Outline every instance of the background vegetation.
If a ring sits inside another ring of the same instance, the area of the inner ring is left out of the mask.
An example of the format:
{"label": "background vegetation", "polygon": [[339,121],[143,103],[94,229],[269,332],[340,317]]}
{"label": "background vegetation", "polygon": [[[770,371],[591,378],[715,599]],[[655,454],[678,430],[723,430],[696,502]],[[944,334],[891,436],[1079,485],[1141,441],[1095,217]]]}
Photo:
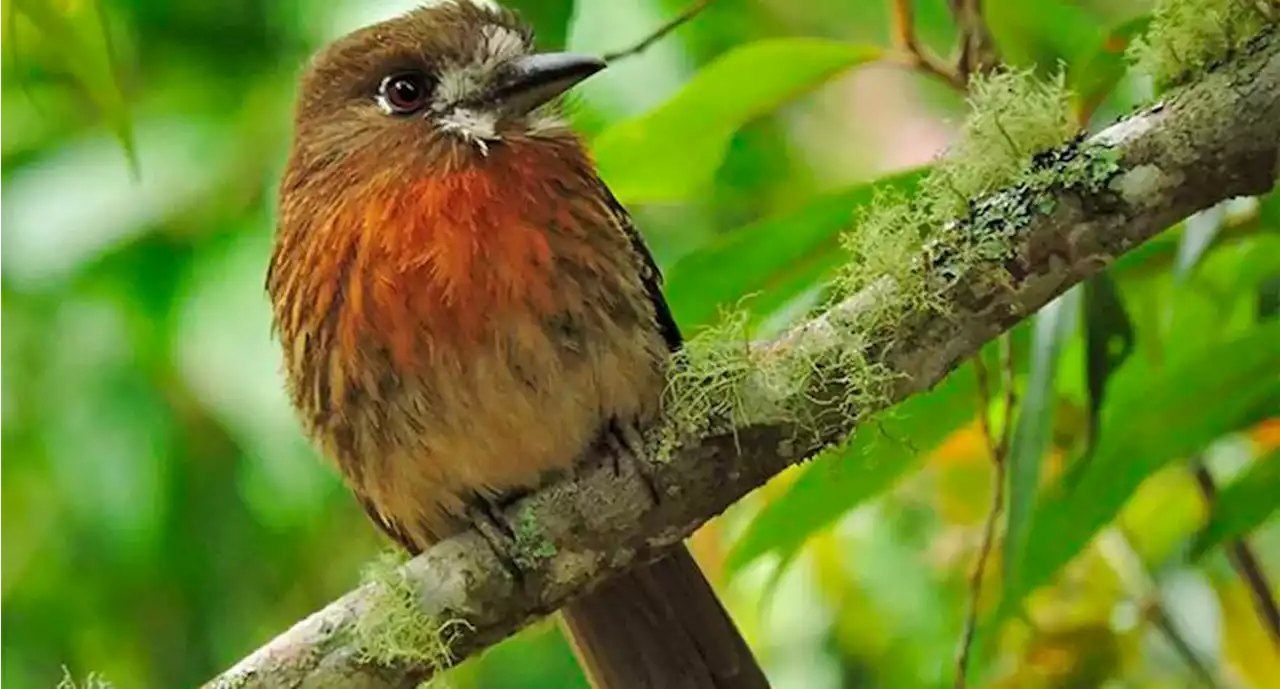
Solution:
{"label": "background vegetation", "polygon": [[[3,3],[3,319],[10,327],[3,341],[3,679],[10,687],[47,687],[94,671],[122,688],[194,686],[353,585],[384,542],[300,435],[283,396],[262,281],[271,239],[274,185],[285,154],[294,75],[310,51],[344,31],[410,7],[412,2],[9,0]],[[1275,193],[1203,212],[1137,250],[994,345],[982,370],[965,364],[934,391],[905,403],[838,450],[784,474],[698,533],[692,545],[780,688],[950,687],[992,490],[993,450],[1012,468],[1009,534],[989,563],[981,611],[1008,613],[999,634],[985,634],[976,669],[994,687],[1259,687],[1280,675],[1280,638],[1270,635],[1254,591],[1241,578],[1241,535],[1263,571],[1280,571],[1280,529],[1270,520],[1280,494],[1280,330],[1280,201]],[[910,191],[921,167],[954,137],[965,114],[963,95],[944,79],[903,65],[892,3],[722,0],[642,54],[620,61],[581,88],[573,112],[616,192],[630,205],[668,276],[668,298],[686,331],[713,324],[724,307],[743,306],[753,333],[768,334],[804,315],[847,256],[837,239],[885,188]],[[1047,76],[1064,71],[1075,124],[1096,129],[1150,98],[1172,76],[1126,70],[1125,52],[1150,19],[1148,1],[986,0],[986,20],[1003,60]],[[684,8],[677,0],[522,1],[544,45],[600,52],[623,48]],[[450,674],[454,686],[493,689],[585,686],[555,625],[543,622]],[[929,54],[949,55],[957,30],[944,0],[915,2],[919,39]],[[1210,27],[1246,0],[1164,2],[1165,26]],[[1155,39],[1205,43],[1222,39],[1200,29]],[[1206,477],[1222,492],[1206,501]]]}

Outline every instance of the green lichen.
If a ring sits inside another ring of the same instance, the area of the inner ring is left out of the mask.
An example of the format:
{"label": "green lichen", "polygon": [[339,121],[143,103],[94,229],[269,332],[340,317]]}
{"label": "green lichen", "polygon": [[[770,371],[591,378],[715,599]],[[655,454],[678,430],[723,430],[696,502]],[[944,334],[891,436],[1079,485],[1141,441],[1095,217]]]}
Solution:
{"label": "green lichen", "polygon": [[[1012,258],[1018,232],[1037,216],[1054,211],[1057,201],[1050,188],[1096,170],[1089,166],[1060,170],[1053,165],[1059,151],[1079,148],[1073,142],[1077,129],[1062,75],[1046,82],[1029,71],[1008,70],[975,80],[970,98],[970,113],[955,144],[948,149],[922,183],[916,197],[884,196],[860,217],[844,241],[853,259],[840,277],[841,294],[852,294],[887,275],[899,286],[894,295],[877,306],[869,325],[879,330],[891,330],[908,314],[943,310],[941,294],[979,262],[998,262]],[[917,258],[922,252],[930,258],[923,263]]]}
{"label": "green lichen", "polygon": [[515,524],[515,550],[514,559],[519,567],[529,569],[535,567],[539,562],[555,556],[557,552],[555,544],[549,540],[533,512],[528,506],[520,511]]}
{"label": "green lichen", "polygon": [[820,431],[817,420],[807,417],[813,400],[808,397],[815,388],[821,386],[821,377],[847,372],[847,366],[838,365],[834,358],[855,349],[851,342],[844,347],[818,346],[765,349],[752,347],[748,315],[741,309],[723,314],[718,324],[694,335],[674,357],[664,398],[664,423],[659,425],[655,456],[657,462],[667,462],[679,446],[715,432],[728,431],[766,421],[772,422],[787,421],[811,435]]}
{"label": "green lichen", "polygon": [[1056,206],[1056,200],[1063,190],[1074,190],[1085,194],[1098,195],[1107,193],[1111,183],[1121,170],[1121,154],[1117,149],[1107,146],[1086,144],[1080,136],[1067,144],[1042,152],[1034,158],[1032,166],[1018,174],[1012,186],[1033,196],[1034,211],[1051,212]]}
{"label": "green lichen", "polygon": [[433,679],[423,686],[435,685],[442,681],[453,660],[450,644],[457,633],[469,625],[463,620],[438,621],[420,609],[418,594],[400,566],[404,561],[404,556],[398,552],[384,554],[365,569],[364,580],[371,588],[368,609],[356,620],[353,631],[354,641],[365,662],[385,666],[418,665],[430,668]]}
{"label": "green lichen", "polygon": [[[895,191],[884,192],[862,210],[842,242],[851,259],[832,285],[832,301],[870,290],[881,290],[860,309],[828,313],[819,336],[805,337],[806,347],[752,348],[747,317],[740,311],[729,312],[719,324],[692,337],[676,358],[665,401],[666,423],[660,427],[657,458],[665,462],[678,446],[719,430],[738,428],[759,420],[789,421],[803,432],[825,437],[832,423],[841,428],[860,422],[867,410],[885,407],[899,375],[880,362],[880,355],[908,330],[909,320],[930,313],[945,314],[946,291],[980,262],[1000,264],[1014,255],[1018,233],[1035,217],[1054,211],[1057,190],[1069,187],[1100,191],[1119,168],[1115,155],[1082,148],[1062,75],[1046,82],[1027,71],[1003,71],[974,81],[970,113],[956,143],[941,157],[912,198]],[[843,392],[837,400],[815,398],[830,389]],[[982,273],[1003,280],[1001,269]],[[1016,193],[992,194],[1013,187]],[[821,408],[822,419],[811,418]]]}
{"label": "green lichen", "polygon": [[[1078,129],[1071,111],[1070,96],[1060,75],[1046,82],[1029,71],[1008,70],[975,80],[970,98],[970,112],[957,141],[942,155],[914,198],[883,198],[859,221],[845,241],[855,259],[845,272],[844,285],[853,290],[863,287],[867,274],[888,274],[909,288],[900,291],[898,308],[905,310],[937,303],[936,287],[925,286],[919,267],[911,260],[927,243],[947,245],[960,262],[948,268],[957,272],[975,261],[1008,258],[1015,232],[1035,213],[1051,211],[1051,199],[1027,208],[1019,205],[978,213],[974,199],[989,199],[993,192],[1018,184],[1028,170],[1038,169],[1037,159],[1070,141]],[[999,217],[994,210],[1003,210],[1006,217]]]}
{"label": "green lichen", "polygon": [[56,689],[113,689],[113,684],[95,672],[90,672],[82,682],[77,682],[66,666],[63,666],[63,676],[56,686]]}
{"label": "green lichen", "polygon": [[1280,11],[1271,0],[1156,0],[1147,34],[1134,42],[1128,52],[1137,70],[1150,76],[1158,90],[1163,90],[1191,81],[1238,50],[1267,26],[1275,26],[1280,19]]}
{"label": "green lichen", "polygon": [[746,314],[736,310],[723,315],[717,324],[700,331],[688,339],[673,358],[664,397],[664,423],[659,425],[655,461],[667,462],[681,443],[704,436],[720,423],[725,421],[736,426],[744,409],[746,383],[755,367],[753,363]]}
{"label": "green lichen", "polygon": [[921,187],[920,200],[931,221],[944,223],[965,215],[970,200],[983,196],[1008,185],[1018,173],[1028,167],[1036,153],[1062,145],[1078,131],[1062,73],[1051,80],[1038,79],[1030,70],[1005,70],[974,80],[969,100],[969,114],[957,140],[939,160]]}

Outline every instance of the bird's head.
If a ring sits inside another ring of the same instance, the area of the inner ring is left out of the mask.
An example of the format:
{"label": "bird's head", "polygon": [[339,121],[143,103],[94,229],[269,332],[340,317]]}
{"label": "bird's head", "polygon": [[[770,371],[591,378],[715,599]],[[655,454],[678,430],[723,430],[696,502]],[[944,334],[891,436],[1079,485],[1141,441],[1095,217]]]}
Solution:
{"label": "bird's head", "polygon": [[506,305],[551,303],[552,233],[580,238],[612,222],[610,195],[600,181],[584,147],[559,116],[558,96],[605,65],[599,58],[561,53],[534,53],[531,30],[513,13],[472,0],[445,0],[343,36],[316,54],[300,80],[291,152],[280,188],[279,224],[267,285],[276,309],[276,321],[293,361],[320,362],[331,343],[340,342],[350,352],[371,333],[394,338],[402,359],[424,339],[422,324],[431,323],[434,336],[477,332],[489,313]]}
{"label": "bird's head", "polygon": [[559,95],[606,66],[596,57],[564,53],[534,53],[532,31],[515,13],[475,0],[445,0],[356,31],[332,43],[315,56],[301,80],[295,120],[297,162],[316,164],[351,155],[380,154],[390,161],[418,158],[429,164],[462,164],[486,154],[504,141],[569,136],[560,113]]}

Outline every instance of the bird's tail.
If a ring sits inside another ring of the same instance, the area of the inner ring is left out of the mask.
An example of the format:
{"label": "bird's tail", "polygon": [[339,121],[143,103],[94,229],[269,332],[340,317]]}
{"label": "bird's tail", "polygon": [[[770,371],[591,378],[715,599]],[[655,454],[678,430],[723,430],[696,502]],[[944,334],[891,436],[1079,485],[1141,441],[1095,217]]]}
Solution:
{"label": "bird's tail", "polygon": [[563,609],[563,619],[581,666],[595,689],[768,689],[768,682],[748,647],[689,552],[683,544],[657,561],[631,570],[605,582]]}

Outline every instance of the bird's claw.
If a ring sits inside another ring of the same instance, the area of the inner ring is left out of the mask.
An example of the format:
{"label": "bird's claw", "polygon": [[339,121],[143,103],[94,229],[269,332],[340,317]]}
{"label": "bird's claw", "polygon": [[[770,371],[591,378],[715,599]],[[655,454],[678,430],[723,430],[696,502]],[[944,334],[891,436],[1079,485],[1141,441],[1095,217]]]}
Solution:
{"label": "bird's claw", "polygon": [[503,515],[503,506],[488,497],[477,495],[467,503],[466,512],[467,518],[490,547],[498,560],[517,582],[523,582],[525,575],[516,558],[517,548],[516,535]]}
{"label": "bird's claw", "polygon": [[612,458],[615,475],[622,475],[625,466],[634,471],[646,488],[650,498],[655,505],[662,501],[656,474],[646,457],[646,445],[643,435],[635,425],[613,419],[604,433],[605,445]]}

